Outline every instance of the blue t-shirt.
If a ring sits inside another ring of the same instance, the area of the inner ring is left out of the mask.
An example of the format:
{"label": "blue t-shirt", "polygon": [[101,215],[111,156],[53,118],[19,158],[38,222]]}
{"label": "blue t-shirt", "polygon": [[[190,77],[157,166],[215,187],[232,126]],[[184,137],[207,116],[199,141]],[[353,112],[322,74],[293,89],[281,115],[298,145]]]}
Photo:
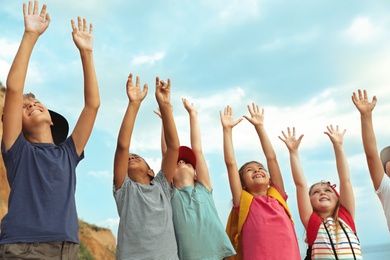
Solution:
{"label": "blue t-shirt", "polygon": [[1,221],[0,244],[18,243],[66,241],[78,243],[78,220],[75,203],[76,176],[75,171],[77,164],[84,158],[84,154],[78,157],[72,137],[68,137],[63,143],[58,146],[50,143],[32,143],[27,141],[21,133],[10,149],[6,153],[2,142],[2,151],[10,189],[8,212]]}
{"label": "blue t-shirt", "polygon": [[203,185],[197,182],[195,186],[187,186],[180,189],[175,189],[171,200],[175,233],[177,241],[179,256],[180,260],[211,260],[222,259],[236,254],[224,227],[221,222],[217,212],[211,192]]}

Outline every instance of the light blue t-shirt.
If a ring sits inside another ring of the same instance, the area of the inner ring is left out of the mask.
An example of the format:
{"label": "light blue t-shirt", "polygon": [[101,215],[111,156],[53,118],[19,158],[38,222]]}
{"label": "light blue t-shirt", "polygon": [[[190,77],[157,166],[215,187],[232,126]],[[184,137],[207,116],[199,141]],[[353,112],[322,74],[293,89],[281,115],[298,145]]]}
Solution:
{"label": "light blue t-shirt", "polygon": [[178,260],[177,248],[172,219],[172,211],[170,201],[172,191],[162,171],[160,171],[150,184],[144,185],[133,181],[126,175],[125,179],[121,187],[117,191],[114,185],[114,195],[120,220],[118,230],[116,259],[135,259],[140,260],[145,259]]}
{"label": "light blue t-shirt", "polygon": [[196,183],[195,187],[189,186],[179,189],[175,189],[171,200],[173,215],[173,219],[179,255],[180,260],[215,260],[230,256],[235,255],[235,251],[223,226],[218,215],[211,192],[205,186],[200,183]]}

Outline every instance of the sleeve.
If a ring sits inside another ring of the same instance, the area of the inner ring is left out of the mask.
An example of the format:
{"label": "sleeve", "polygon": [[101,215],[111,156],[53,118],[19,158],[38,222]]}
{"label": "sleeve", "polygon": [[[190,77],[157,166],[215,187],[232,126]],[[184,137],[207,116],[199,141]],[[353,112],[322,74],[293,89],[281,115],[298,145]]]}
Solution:
{"label": "sleeve", "polygon": [[382,181],[380,185],[380,186],[376,192],[382,204],[383,208],[387,220],[387,224],[390,232],[390,179],[387,174],[384,174]]}
{"label": "sleeve", "polygon": [[152,183],[156,182],[159,183],[167,197],[170,199],[172,198],[173,193],[173,189],[171,185],[168,182],[165,176],[165,175],[161,169],[152,181]]}
{"label": "sleeve", "polygon": [[131,179],[126,175],[125,179],[119,189],[116,189],[115,184],[113,184],[113,195],[117,206],[117,210],[120,217],[125,201],[125,197],[127,193],[128,194],[131,184]]}

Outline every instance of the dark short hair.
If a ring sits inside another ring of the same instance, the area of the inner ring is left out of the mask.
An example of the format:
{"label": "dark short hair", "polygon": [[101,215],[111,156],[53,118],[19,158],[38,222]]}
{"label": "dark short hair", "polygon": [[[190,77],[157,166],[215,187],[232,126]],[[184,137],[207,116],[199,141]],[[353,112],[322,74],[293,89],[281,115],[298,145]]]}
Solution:
{"label": "dark short hair", "polygon": [[151,168],[144,158],[141,156],[137,154],[133,153],[129,153],[129,156],[135,156],[140,158],[144,161],[150,171]]}

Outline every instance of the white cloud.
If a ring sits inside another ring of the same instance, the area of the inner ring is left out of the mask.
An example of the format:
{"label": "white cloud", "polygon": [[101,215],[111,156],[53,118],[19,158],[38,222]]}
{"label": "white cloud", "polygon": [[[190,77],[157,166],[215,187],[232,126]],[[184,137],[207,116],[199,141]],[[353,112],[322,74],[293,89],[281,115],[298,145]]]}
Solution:
{"label": "white cloud", "polygon": [[19,47],[19,42],[14,42],[12,43],[10,42],[6,39],[0,39],[0,57],[3,58],[9,59],[13,59]]}
{"label": "white cloud", "polygon": [[138,65],[147,63],[152,64],[153,64],[157,61],[161,60],[164,58],[165,54],[164,52],[159,52],[153,55],[147,56],[149,55],[144,55],[136,56],[132,59],[131,63],[134,65]]}
{"label": "white cloud", "polygon": [[370,41],[374,40],[378,37],[381,32],[381,28],[377,27],[373,23],[369,17],[358,17],[353,20],[351,25],[350,26],[344,33],[347,38],[348,39],[354,42],[361,43]]}

